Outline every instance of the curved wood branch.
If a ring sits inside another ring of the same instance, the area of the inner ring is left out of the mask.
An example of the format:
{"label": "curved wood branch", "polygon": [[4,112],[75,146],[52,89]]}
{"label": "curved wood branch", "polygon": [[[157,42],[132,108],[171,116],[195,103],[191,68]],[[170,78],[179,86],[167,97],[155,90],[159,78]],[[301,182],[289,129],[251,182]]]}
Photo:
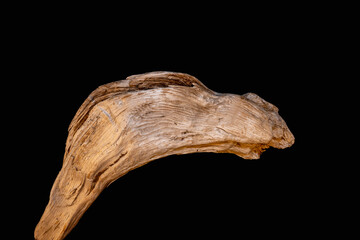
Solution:
{"label": "curved wood branch", "polygon": [[257,159],[267,147],[284,148],[291,146],[294,142],[294,138],[283,119],[278,115],[278,109],[255,94],[249,93],[241,96],[232,94],[222,94],[211,91],[194,77],[187,74],[170,72],[152,72],[131,76],[126,79],[101,86],[91,93],[76,114],[70,125],[62,168],[57,177],[51,190],[49,202],[35,230],[35,239],[63,239],[75,226],[84,213],[105,187],[126,173],[153,160],[174,154],[182,154],[198,152],[233,153],[245,159]]}

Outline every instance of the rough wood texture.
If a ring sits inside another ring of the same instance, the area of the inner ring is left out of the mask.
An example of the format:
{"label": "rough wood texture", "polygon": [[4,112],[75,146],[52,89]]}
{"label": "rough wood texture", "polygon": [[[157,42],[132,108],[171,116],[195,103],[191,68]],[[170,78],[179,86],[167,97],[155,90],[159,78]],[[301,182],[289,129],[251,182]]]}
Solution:
{"label": "rough wood texture", "polygon": [[232,94],[222,94],[211,91],[194,77],[183,73],[165,72],[152,72],[144,74],[130,76],[126,79],[101,86],[91,93],[76,114],[69,127],[69,131],[62,168],[57,177],[51,190],[49,202],[35,230],[35,239],[63,239],[74,227],[84,213],[106,186],[128,172],[153,160],[174,154],[182,154],[200,152],[233,153],[245,159],[258,159],[263,151],[270,146],[277,148],[285,148],[294,144],[294,138],[283,119],[279,116],[277,107],[267,102],[255,94],[249,93],[241,96]]}

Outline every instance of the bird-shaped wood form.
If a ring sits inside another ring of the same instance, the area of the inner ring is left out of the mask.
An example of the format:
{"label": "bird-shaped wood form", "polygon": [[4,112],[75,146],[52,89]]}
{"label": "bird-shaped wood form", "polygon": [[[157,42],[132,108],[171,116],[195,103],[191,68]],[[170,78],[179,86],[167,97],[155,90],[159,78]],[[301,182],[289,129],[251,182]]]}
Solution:
{"label": "bird-shaped wood form", "polygon": [[128,172],[153,160],[174,154],[184,154],[198,152],[233,153],[245,159],[258,159],[263,151],[268,147],[283,148],[290,147],[294,142],[294,137],[283,119],[278,115],[278,108],[252,93],[241,95],[217,93],[209,89],[194,77],[184,73],[166,72],[152,72],[131,76],[124,80],[113,82],[99,87],[93,91],[81,106],[70,124],[62,168],[57,177],[51,190],[49,202],[35,230],[35,240],[63,239],[73,229],[84,213],[103,190],[107,186]]}

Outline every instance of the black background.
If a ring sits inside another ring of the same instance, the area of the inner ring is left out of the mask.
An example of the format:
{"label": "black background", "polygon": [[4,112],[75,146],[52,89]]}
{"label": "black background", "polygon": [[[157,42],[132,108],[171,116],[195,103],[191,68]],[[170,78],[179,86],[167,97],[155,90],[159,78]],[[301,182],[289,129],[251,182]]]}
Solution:
{"label": "black background", "polygon": [[[301,235],[305,236],[317,226],[317,220],[323,212],[315,197],[321,189],[321,181],[314,182],[315,165],[322,160],[309,157],[309,135],[307,131],[309,107],[308,102],[304,100],[304,90],[319,83],[320,56],[324,54],[319,23],[307,22],[307,18],[298,13],[290,12],[283,15],[273,14],[242,17],[237,13],[200,17],[195,21],[184,13],[180,17],[169,14],[149,22],[145,18],[135,23],[131,17],[114,18],[100,22],[88,18],[65,21],[66,17],[60,16],[48,22],[41,19],[24,24],[21,34],[28,41],[15,41],[21,52],[16,60],[23,66],[13,74],[22,81],[14,81],[13,86],[25,92],[21,100],[30,111],[24,139],[27,143],[25,150],[28,157],[25,166],[32,175],[25,181],[33,193],[25,198],[29,200],[24,206],[31,221],[27,226],[28,232],[32,233],[46,206],[52,185],[61,167],[64,152],[68,126],[80,105],[93,90],[100,85],[125,78],[130,75],[153,71],[172,71],[188,73],[196,77],[212,90],[219,92],[241,94],[253,92],[277,106],[295,137],[295,144],[290,148],[282,150],[270,148],[257,160],[246,160],[230,154],[202,153],[168,157],[157,160],[131,172],[114,182],[102,192],[66,239],[116,239],[125,236],[169,237],[176,236],[236,236],[266,234],[274,236]],[[175,21],[166,24],[169,18]]]}

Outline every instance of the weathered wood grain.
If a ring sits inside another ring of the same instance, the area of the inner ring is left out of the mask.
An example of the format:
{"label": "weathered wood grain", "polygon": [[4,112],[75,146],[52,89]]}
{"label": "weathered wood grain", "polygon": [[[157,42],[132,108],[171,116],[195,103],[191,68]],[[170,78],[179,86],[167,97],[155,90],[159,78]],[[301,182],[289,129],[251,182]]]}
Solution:
{"label": "weathered wood grain", "polygon": [[206,87],[194,77],[187,74],[170,72],[153,72],[131,76],[126,79],[101,86],[91,93],[79,109],[70,125],[62,168],[57,177],[51,190],[49,202],[35,230],[35,240],[63,239],[75,226],[84,213],[105,187],[126,173],[153,160],[174,154],[182,154],[200,152],[233,153],[245,159],[257,159],[267,147],[284,148],[291,146],[294,142],[294,138],[283,119],[278,115],[278,109],[255,94],[251,93],[240,95],[216,93]]}

